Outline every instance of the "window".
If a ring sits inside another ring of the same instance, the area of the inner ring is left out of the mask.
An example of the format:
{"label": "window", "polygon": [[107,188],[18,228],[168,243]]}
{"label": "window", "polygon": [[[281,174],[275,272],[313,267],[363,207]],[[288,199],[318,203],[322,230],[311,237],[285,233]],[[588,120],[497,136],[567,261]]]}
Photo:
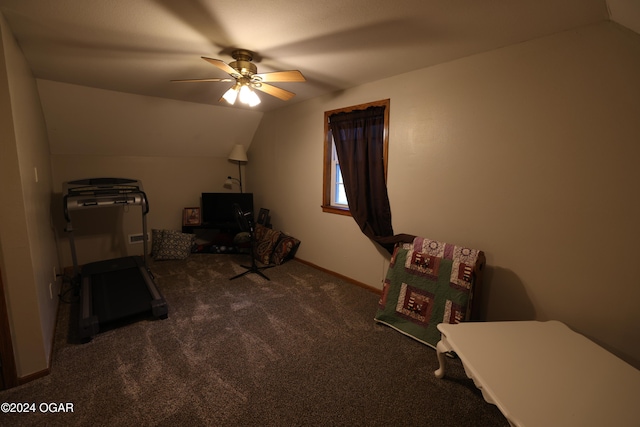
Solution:
{"label": "window", "polygon": [[342,176],[333,138],[331,138],[332,143],[331,174],[331,182],[332,186],[331,190],[331,205],[343,208],[348,208],[348,204],[344,187],[343,177]]}
{"label": "window", "polygon": [[384,127],[384,153],[383,157],[385,174],[386,178],[387,163],[388,141],[389,99],[325,112],[324,117],[324,154],[323,177],[323,199],[322,210],[326,212],[346,215],[350,215],[348,203],[340,170],[340,165],[336,153],[335,146],[329,125],[329,118],[332,114],[362,110],[375,106],[385,106]]}

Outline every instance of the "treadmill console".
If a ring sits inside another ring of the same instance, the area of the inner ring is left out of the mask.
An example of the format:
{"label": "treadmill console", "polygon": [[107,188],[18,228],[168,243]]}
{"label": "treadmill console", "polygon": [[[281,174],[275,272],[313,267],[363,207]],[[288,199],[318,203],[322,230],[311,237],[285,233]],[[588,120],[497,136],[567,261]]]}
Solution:
{"label": "treadmill console", "polygon": [[93,178],[66,182],[63,185],[65,217],[69,222],[69,211],[74,210],[96,207],[103,207],[117,205],[142,205],[145,215],[148,211],[148,206],[142,184],[139,180],[120,178]]}

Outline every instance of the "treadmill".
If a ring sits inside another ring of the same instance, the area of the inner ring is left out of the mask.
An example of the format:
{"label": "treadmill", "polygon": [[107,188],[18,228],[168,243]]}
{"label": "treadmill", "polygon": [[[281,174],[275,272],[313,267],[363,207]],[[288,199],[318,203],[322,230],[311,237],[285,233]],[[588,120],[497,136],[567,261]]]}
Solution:
{"label": "treadmill", "polygon": [[[65,230],[69,235],[74,272],[73,283],[80,285],[79,334],[82,343],[89,342],[99,332],[151,316],[161,319],[168,318],[168,308],[164,298],[156,286],[146,260],[148,249],[146,216],[149,211],[147,199],[140,181],[132,179],[118,178],[90,178],[63,183],[64,213],[67,224]],[[93,209],[114,206],[128,206],[137,204],[142,208],[143,256],[131,256],[88,263],[79,268],[78,264],[70,214],[74,210]]]}

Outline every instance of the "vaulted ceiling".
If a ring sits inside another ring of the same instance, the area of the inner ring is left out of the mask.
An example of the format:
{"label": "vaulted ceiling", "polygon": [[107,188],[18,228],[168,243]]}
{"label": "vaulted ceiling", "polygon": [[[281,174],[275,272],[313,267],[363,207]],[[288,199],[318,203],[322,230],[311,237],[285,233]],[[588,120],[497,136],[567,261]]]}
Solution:
{"label": "vaulted ceiling", "polygon": [[308,1],[276,0],[0,0],[0,7],[36,78],[117,91],[220,106],[220,96],[230,87],[230,83],[170,83],[172,79],[228,77],[223,71],[202,60],[201,55],[231,62],[230,52],[236,47],[257,52],[254,60],[260,73],[296,69],[303,73],[308,82],[273,84],[297,94],[292,100],[285,102],[262,93],[259,110],[264,111],[361,84],[608,19],[619,9],[621,17],[629,15],[624,8],[639,11],[633,0],[413,0],[328,0]]}

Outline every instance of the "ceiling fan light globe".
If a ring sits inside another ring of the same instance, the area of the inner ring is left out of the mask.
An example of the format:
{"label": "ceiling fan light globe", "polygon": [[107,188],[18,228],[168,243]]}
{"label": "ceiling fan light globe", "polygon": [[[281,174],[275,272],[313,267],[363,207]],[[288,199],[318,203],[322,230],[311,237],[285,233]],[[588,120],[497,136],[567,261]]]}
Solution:
{"label": "ceiling fan light globe", "polygon": [[223,96],[223,97],[229,104],[234,105],[236,100],[238,96],[238,91],[236,87],[235,86],[227,90]]}
{"label": "ceiling fan light globe", "polygon": [[248,103],[250,107],[253,107],[260,104],[261,102],[260,98],[259,97],[255,91],[251,90],[249,96],[249,101]]}
{"label": "ceiling fan light globe", "polygon": [[250,102],[250,95],[252,92],[250,88],[246,85],[244,85],[240,88],[239,97],[240,102],[244,103],[245,104],[249,104]]}

